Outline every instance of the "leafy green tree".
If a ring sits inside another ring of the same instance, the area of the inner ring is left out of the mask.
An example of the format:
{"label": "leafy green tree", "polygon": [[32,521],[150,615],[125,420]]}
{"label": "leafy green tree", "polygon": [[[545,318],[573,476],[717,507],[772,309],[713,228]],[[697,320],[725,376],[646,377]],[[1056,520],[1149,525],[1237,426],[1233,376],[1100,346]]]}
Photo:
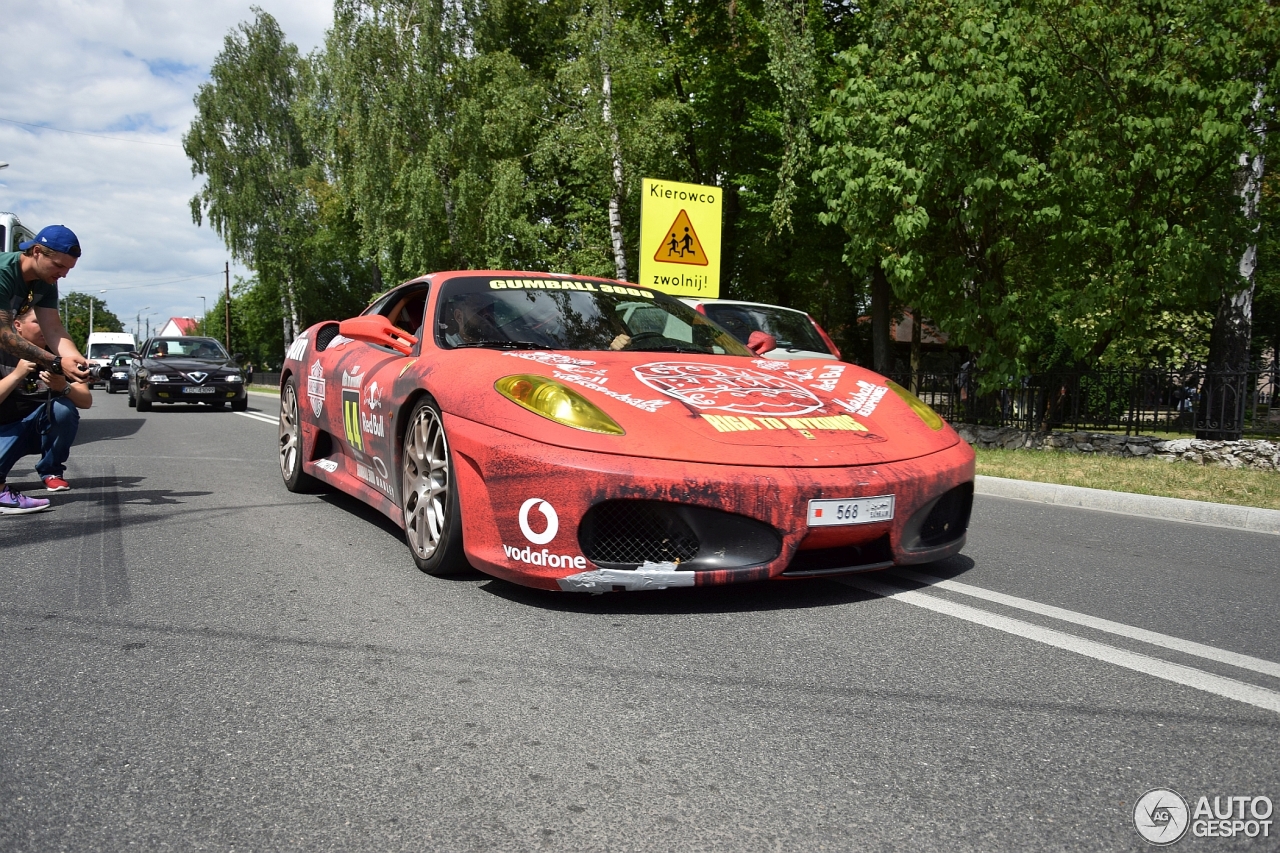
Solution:
{"label": "leafy green tree", "polygon": [[[64,318],[64,326],[80,352],[87,353],[87,338],[90,331],[111,332],[123,332],[123,326],[118,317],[108,309],[104,301],[95,296],[80,292],[73,291],[60,295],[60,310]],[[93,330],[89,328],[91,303]]]}
{"label": "leafy green tree", "polygon": [[309,105],[316,82],[309,68],[270,15],[255,7],[255,19],[230,33],[210,72],[211,81],[201,86],[195,98],[198,114],[183,142],[195,174],[205,178],[204,186],[191,202],[193,218],[199,224],[205,215],[236,257],[253,269],[266,288],[280,299],[279,311],[272,312],[281,322],[281,336],[268,336],[281,342],[281,352],[303,327],[334,310],[347,309],[371,295],[377,271],[371,262],[361,260],[349,218],[335,197],[316,151],[310,146],[302,113]]}
{"label": "leafy green tree", "polygon": [[866,40],[838,57],[845,76],[817,123],[824,142],[817,176],[829,207],[823,218],[844,228],[849,266],[884,270],[897,296],[935,320],[955,342],[973,349],[992,381],[1036,370],[1054,340],[1066,342],[1074,358],[1090,363],[1127,336],[1142,335],[1145,319],[1164,311],[1191,312],[1212,301],[1242,232],[1233,186],[1236,158],[1245,145],[1245,115],[1255,91],[1238,48],[1240,21],[1236,3],[1047,1],[1025,4],[993,0],[887,0],[876,7]]}

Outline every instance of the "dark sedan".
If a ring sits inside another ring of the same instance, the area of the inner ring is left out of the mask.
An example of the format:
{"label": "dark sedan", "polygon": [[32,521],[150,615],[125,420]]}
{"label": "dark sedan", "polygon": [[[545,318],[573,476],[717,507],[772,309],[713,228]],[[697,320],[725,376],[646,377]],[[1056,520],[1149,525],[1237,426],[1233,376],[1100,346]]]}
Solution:
{"label": "dark sedan", "polygon": [[243,372],[218,341],[211,337],[183,337],[153,338],[144,343],[141,355],[131,362],[128,379],[128,403],[139,411],[149,411],[155,403],[199,403],[222,409],[229,401],[233,410],[244,411],[248,405]]}
{"label": "dark sedan", "polygon": [[126,390],[129,384],[129,368],[132,357],[130,353],[120,353],[112,357],[108,365],[101,368],[99,375],[105,386],[107,393],[112,394]]}

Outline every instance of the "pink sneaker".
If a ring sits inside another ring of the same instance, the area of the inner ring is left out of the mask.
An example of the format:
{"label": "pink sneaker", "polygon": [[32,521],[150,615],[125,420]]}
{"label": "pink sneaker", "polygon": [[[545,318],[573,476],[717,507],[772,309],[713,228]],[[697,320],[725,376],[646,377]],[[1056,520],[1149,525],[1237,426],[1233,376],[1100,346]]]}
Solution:
{"label": "pink sneaker", "polygon": [[7,486],[0,493],[0,514],[22,514],[38,512],[49,509],[50,501],[46,499],[31,499]]}
{"label": "pink sneaker", "polygon": [[53,492],[69,490],[71,488],[68,482],[56,475],[50,475],[42,478],[47,491]]}

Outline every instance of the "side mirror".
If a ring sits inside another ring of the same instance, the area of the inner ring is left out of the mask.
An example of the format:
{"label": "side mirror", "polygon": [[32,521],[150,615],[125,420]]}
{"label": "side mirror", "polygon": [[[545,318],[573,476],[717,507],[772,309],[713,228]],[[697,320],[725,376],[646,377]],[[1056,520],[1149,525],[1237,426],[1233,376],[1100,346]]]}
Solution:
{"label": "side mirror", "polygon": [[393,325],[386,317],[379,315],[365,315],[341,321],[339,325],[339,331],[343,336],[392,349],[404,355],[409,355],[418,341],[416,337]]}
{"label": "side mirror", "polygon": [[133,359],[137,359],[142,357],[141,353],[137,351],[131,351],[127,354]]}
{"label": "side mirror", "polygon": [[761,331],[752,331],[749,337],[746,346],[753,352],[758,355],[763,355],[777,348],[776,340],[773,336]]}
{"label": "side mirror", "polygon": [[232,355],[232,359],[237,362],[242,362],[245,357],[245,353],[235,353]]}

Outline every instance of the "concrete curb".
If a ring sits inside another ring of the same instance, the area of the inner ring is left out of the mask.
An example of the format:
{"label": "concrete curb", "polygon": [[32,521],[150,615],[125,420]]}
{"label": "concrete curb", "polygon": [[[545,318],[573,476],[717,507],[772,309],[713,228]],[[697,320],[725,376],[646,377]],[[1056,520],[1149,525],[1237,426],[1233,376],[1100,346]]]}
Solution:
{"label": "concrete curb", "polygon": [[1280,535],[1280,511],[1276,510],[1220,504],[1167,497],[1153,496],[977,475],[974,491],[979,494],[1160,519]]}

